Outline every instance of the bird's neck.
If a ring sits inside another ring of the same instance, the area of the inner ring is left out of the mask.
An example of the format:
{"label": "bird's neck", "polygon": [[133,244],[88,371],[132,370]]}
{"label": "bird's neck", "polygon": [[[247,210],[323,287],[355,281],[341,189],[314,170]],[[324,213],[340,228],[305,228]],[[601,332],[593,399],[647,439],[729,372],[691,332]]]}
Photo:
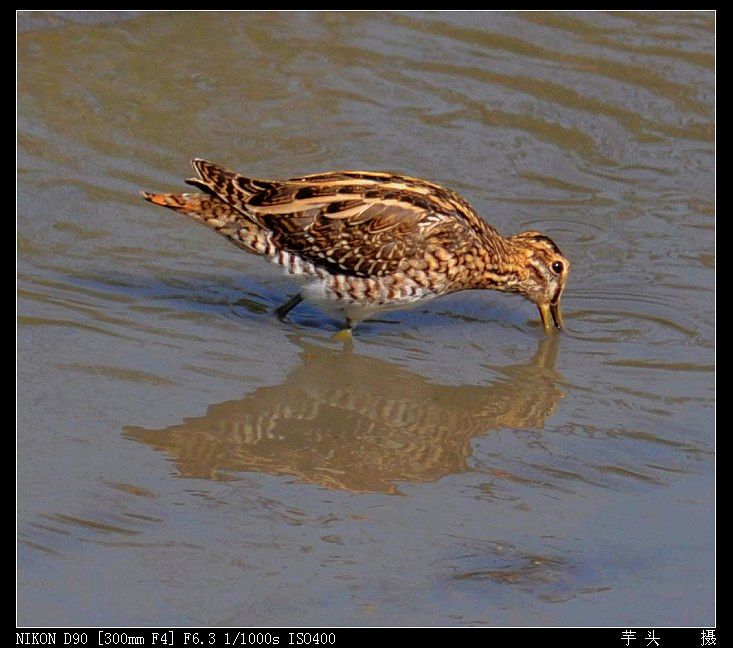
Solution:
{"label": "bird's neck", "polygon": [[470,287],[476,289],[489,289],[507,292],[517,292],[519,284],[525,279],[528,271],[526,262],[527,253],[520,242],[511,237],[503,237],[488,225],[486,231],[481,233],[481,244],[478,248],[478,260],[475,265],[476,272],[469,275]]}

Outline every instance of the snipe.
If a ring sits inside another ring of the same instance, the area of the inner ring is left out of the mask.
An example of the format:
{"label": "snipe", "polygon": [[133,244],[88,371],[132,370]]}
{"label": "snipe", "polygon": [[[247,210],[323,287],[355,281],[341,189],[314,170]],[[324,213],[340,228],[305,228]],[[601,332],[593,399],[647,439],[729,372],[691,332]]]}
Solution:
{"label": "snipe", "polygon": [[191,162],[200,177],[186,180],[203,193],[161,194],[142,192],[146,200],[187,214],[220,233],[242,249],[262,256],[306,280],[303,291],[275,311],[282,318],[305,297],[342,312],[349,327],[377,311],[401,308],[442,295],[469,289],[489,289],[521,294],[537,305],[544,330],[563,329],[560,301],[571,265],[551,239],[535,230],[505,237],[479,217],[470,205],[454,191],[422,179],[382,172],[339,171],[276,181],[248,178],[198,158]]}

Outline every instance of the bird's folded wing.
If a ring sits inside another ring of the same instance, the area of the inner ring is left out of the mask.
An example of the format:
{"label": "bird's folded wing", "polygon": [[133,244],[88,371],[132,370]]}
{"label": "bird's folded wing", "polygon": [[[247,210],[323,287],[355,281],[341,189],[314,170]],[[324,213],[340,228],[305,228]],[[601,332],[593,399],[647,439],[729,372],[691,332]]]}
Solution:
{"label": "bird's folded wing", "polygon": [[192,163],[201,177],[187,181],[206,190],[241,212],[245,216],[272,233],[272,241],[278,249],[297,254],[317,265],[338,273],[367,277],[392,274],[410,264],[422,269],[432,263],[432,251],[439,248],[449,253],[470,242],[475,235],[476,221],[481,220],[465,201],[449,190],[421,180],[387,173],[339,172],[300,177],[285,181],[271,181],[248,178],[200,159]]}

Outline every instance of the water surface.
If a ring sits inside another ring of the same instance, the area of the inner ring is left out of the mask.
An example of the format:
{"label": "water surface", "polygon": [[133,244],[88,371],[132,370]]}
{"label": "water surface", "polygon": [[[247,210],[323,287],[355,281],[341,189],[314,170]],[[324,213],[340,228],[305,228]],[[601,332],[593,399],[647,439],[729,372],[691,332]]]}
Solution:
{"label": "water surface", "polygon": [[[714,16],[709,13],[662,13],[460,13],[20,14],[18,42],[18,622],[24,624],[247,625],[251,624],[416,625],[714,625]],[[564,302],[568,332],[545,339],[534,307],[517,297],[467,292],[365,323],[350,347],[330,339],[338,323],[305,303],[284,326],[270,314],[294,289],[285,276],[192,222],[139,200],[138,191],[181,188],[194,155],[258,176],[283,177],[338,168],[389,169],[440,181],[460,191],[502,233],[538,228],[553,237],[574,265]]]}

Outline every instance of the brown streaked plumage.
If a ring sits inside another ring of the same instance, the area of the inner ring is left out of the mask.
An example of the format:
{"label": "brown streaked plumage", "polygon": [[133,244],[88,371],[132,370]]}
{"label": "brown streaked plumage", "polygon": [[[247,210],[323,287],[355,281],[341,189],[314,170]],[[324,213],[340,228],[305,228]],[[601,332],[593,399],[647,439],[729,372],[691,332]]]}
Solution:
{"label": "brown streaked plumage", "polygon": [[[483,220],[460,195],[444,187],[418,178],[382,172],[339,171],[275,181],[248,178],[198,158],[192,164],[200,177],[186,180],[204,193],[158,194],[142,192],[146,200],[187,214],[220,233],[242,249],[267,257],[290,273],[306,278],[305,296],[336,308],[345,315],[348,327],[374,312],[408,306],[420,301],[466,289],[491,289],[522,294],[538,306],[544,329],[563,328],[560,300],[567,280],[570,264],[550,238],[533,230],[505,238]],[[303,298],[300,294],[277,311],[281,318]]]}

